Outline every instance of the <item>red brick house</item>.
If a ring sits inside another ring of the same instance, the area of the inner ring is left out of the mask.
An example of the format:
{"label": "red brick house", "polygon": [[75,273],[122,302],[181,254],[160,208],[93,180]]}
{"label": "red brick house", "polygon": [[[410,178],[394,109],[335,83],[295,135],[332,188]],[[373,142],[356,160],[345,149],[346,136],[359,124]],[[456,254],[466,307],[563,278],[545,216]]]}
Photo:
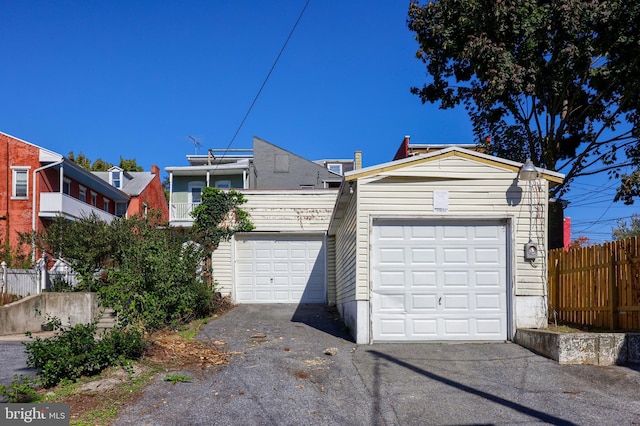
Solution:
{"label": "red brick house", "polygon": [[137,213],[144,214],[147,209],[160,209],[163,219],[168,219],[168,206],[160,180],[158,167],[150,172],[142,172],[130,173],[119,171],[120,181],[101,178],[98,174],[84,169],[62,155],[4,133],[0,132],[0,242],[4,245],[8,245],[15,250],[19,244],[19,233],[26,233],[43,230],[51,220],[58,216],[74,220],[94,213],[100,218],[108,222],[116,218]]}

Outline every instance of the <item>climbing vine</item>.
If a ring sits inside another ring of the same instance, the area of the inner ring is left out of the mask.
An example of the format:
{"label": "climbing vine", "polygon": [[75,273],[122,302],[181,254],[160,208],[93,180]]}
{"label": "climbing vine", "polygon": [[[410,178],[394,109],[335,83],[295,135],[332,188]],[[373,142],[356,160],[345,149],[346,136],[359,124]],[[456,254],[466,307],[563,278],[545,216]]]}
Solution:
{"label": "climbing vine", "polygon": [[239,207],[247,201],[243,194],[233,190],[225,191],[217,188],[205,187],[202,192],[201,199],[201,204],[195,207],[191,214],[194,219],[193,230],[196,241],[215,251],[221,241],[229,241],[233,234],[237,232],[248,232],[254,229],[254,224],[250,221],[248,213]]}

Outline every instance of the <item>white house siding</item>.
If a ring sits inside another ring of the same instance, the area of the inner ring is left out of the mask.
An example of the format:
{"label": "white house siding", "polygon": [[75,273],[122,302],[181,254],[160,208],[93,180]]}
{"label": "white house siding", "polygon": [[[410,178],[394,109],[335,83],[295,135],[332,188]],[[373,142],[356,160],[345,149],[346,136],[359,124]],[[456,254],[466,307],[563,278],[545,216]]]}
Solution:
{"label": "white house siding", "polygon": [[216,250],[212,254],[213,279],[217,284],[216,291],[217,291],[224,295],[230,295],[232,292],[232,281],[233,273],[232,264],[232,246],[231,242],[221,242]]}
{"label": "white house siding", "polygon": [[327,304],[332,306],[336,304],[336,284],[335,277],[336,259],[335,240],[335,236],[329,236],[327,239]]}
{"label": "white house siding", "polygon": [[[256,233],[267,233],[326,234],[336,198],[337,190],[237,190],[244,194],[248,201],[241,207],[248,212],[255,227],[248,235]],[[225,295],[233,295],[233,286],[234,274],[233,269],[235,236],[231,242],[221,243],[219,248],[212,254],[212,262],[214,273],[214,278],[218,283],[219,291]]]}
{"label": "white house siding", "polygon": [[[363,247],[369,247],[371,218],[379,216],[404,216],[449,218],[462,217],[487,217],[512,219],[516,234],[512,256],[514,262],[515,295],[541,296],[545,294],[546,280],[545,269],[539,260],[532,265],[523,259],[524,245],[529,241],[529,201],[528,184],[517,181],[517,174],[511,171],[458,157],[453,156],[386,172],[384,176],[376,175],[359,179],[358,186],[360,204],[358,212],[358,236]],[[546,181],[538,180],[534,186],[537,190],[533,198],[534,204],[532,226],[533,230],[532,239],[539,244],[541,258],[545,256],[546,236],[545,227],[547,211],[546,202]],[[357,298],[368,298],[370,290],[369,263],[369,250],[360,250],[358,254],[358,271]],[[448,212],[434,212],[433,199],[434,190],[448,191]]]}
{"label": "white house siding", "polygon": [[336,303],[339,305],[355,300],[356,278],[356,259],[358,238],[356,224],[356,215],[357,209],[356,194],[350,200],[339,229],[336,233],[335,241],[336,249],[336,266],[335,270],[336,290]]}

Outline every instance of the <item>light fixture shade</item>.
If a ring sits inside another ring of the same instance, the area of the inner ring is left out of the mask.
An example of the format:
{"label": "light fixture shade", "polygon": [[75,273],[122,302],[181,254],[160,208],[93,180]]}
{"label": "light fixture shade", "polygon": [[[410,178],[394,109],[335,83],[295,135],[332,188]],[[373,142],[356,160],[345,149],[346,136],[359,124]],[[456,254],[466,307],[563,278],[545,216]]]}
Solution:
{"label": "light fixture shade", "polygon": [[530,159],[527,159],[523,165],[519,173],[519,180],[530,181],[536,179],[538,176],[538,172]]}

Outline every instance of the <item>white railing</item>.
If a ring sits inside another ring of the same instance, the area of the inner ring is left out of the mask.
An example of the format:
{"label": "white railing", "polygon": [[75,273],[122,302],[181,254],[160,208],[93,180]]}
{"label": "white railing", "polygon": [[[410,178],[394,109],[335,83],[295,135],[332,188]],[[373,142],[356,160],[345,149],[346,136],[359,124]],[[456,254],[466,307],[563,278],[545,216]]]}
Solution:
{"label": "white railing", "polygon": [[88,217],[94,212],[98,218],[108,223],[117,217],[116,216],[95,207],[65,194],[56,192],[40,193],[40,205],[39,216],[52,218],[60,215],[74,219],[79,219],[83,217]]}
{"label": "white railing", "polygon": [[193,211],[194,207],[201,203],[171,203],[170,208],[170,222],[177,221],[188,222],[192,222],[193,218],[190,213]]}

